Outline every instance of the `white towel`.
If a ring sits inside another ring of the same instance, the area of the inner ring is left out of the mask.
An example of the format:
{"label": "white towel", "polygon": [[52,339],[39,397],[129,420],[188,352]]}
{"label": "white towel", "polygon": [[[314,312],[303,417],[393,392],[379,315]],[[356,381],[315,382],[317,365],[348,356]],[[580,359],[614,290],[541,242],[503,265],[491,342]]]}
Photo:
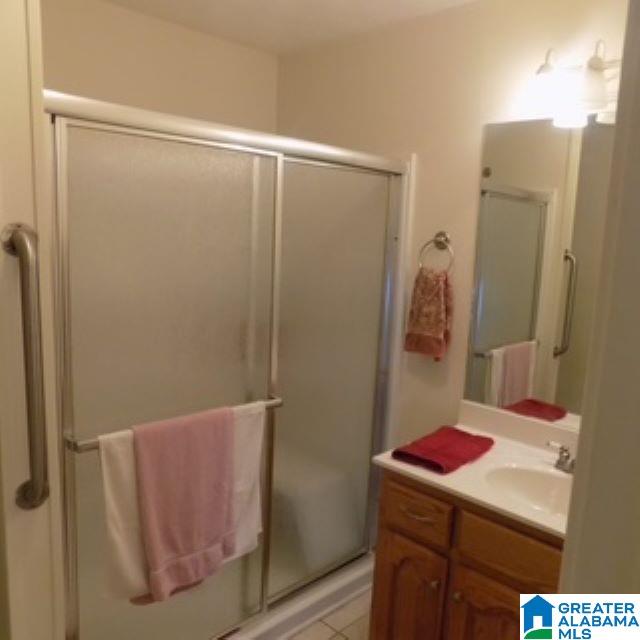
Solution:
{"label": "white towel", "polygon": [[529,341],[506,346],[504,353],[504,380],[501,406],[506,407],[531,397],[533,393],[533,379],[537,342]]}
{"label": "white towel", "polygon": [[503,386],[504,386],[504,348],[496,348],[489,352],[490,356],[487,365],[487,371],[485,381],[485,403],[497,407],[501,406]]}
{"label": "white towel", "polygon": [[487,403],[499,407],[509,406],[527,398],[533,397],[534,380],[537,346],[537,341],[529,341],[510,345],[490,351],[491,361],[486,382],[485,398]]}
{"label": "white towel", "polygon": [[107,527],[107,534],[109,542],[108,571],[110,591],[114,597],[129,600],[149,593],[146,560],[143,547],[138,504],[137,483],[132,429],[100,436],[99,442]]}
{"label": "white towel", "polygon": [[236,544],[235,553],[224,562],[228,562],[253,551],[258,546],[258,538],[262,530],[261,486],[262,456],[266,410],[265,403],[261,401],[233,408],[235,422],[234,429],[234,519],[236,534]]}

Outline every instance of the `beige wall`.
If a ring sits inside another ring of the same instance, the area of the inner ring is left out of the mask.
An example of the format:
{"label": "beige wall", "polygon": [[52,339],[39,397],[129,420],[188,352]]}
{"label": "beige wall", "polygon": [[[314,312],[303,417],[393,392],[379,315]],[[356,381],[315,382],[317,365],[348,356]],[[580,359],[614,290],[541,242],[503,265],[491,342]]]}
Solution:
{"label": "beige wall", "polygon": [[47,88],[128,105],[204,119],[237,126],[269,131],[274,131],[276,119],[277,58],[273,55],[228,42],[98,0],[42,0],[45,84]]}
{"label": "beige wall", "polygon": [[605,38],[613,55],[621,51],[627,0],[538,0],[524,3],[511,0],[481,0],[463,7],[282,59],[280,66],[278,128],[281,133],[388,154],[419,153],[413,259],[419,246],[441,227],[451,232],[457,256],[455,276],[456,312],[451,353],[442,364],[433,363],[415,355],[406,356],[401,388],[399,437],[405,439],[456,419],[459,400],[462,396],[470,304],[480,164],[482,127],[487,122],[547,115],[528,98],[528,83],[549,47],[555,47],[563,54],[576,55],[583,60],[590,55],[597,38]]}

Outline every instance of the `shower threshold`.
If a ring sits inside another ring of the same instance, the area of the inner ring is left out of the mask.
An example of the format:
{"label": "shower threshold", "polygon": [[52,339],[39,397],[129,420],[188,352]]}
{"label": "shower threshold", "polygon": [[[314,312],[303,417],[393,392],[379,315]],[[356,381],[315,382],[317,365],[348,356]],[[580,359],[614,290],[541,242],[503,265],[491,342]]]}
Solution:
{"label": "shower threshold", "polygon": [[341,568],[303,588],[294,595],[288,596],[271,606],[270,610],[234,633],[224,636],[230,640],[284,640],[292,636],[315,621],[325,616],[348,600],[356,597],[371,587],[373,572],[373,553],[368,553]]}

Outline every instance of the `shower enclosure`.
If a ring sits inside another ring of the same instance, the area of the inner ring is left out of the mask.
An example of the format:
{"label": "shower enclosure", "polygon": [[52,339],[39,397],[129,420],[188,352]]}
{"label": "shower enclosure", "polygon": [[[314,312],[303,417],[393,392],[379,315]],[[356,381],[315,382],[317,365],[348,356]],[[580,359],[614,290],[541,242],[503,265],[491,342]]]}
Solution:
{"label": "shower enclosure", "polygon": [[[68,637],[83,640],[139,639],[212,638],[229,631],[304,586],[367,552],[373,514],[371,455],[380,448],[385,426],[394,289],[404,166],[380,158],[49,93],[46,104],[54,117],[57,195],[57,318],[65,476]],[[81,444],[88,439],[142,422],[270,397],[281,397],[282,407],[269,409],[264,465],[264,533],[258,550],[228,565],[201,586],[159,605],[138,607],[109,595],[107,549],[98,454]]]}

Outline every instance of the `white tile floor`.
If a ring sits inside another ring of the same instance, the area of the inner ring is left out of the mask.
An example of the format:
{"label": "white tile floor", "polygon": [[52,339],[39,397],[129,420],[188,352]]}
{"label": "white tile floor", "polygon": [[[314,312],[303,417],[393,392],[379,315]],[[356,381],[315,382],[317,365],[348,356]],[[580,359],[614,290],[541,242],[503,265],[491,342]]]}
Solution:
{"label": "white tile floor", "polygon": [[369,619],[371,603],[371,592],[369,591],[348,602],[344,605],[295,635],[291,640],[367,640],[369,632]]}

